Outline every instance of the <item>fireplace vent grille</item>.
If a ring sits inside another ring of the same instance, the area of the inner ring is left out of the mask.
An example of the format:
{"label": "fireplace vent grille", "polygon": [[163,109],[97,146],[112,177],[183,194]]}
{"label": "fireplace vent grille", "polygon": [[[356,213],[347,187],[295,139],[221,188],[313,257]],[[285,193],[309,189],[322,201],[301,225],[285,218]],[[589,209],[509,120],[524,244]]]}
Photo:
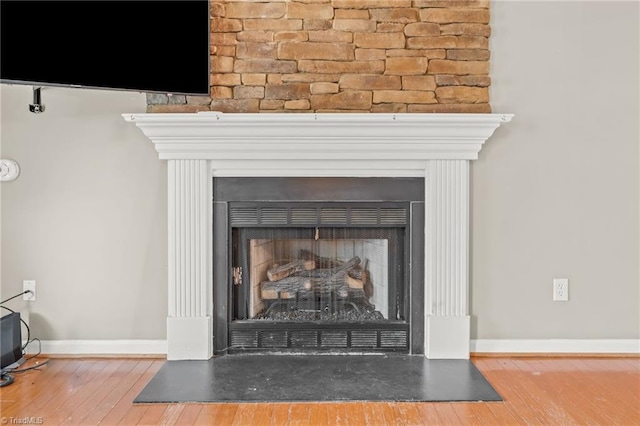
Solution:
{"label": "fireplace vent grille", "polygon": [[375,330],[355,330],[351,332],[351,346],[355,348],[368,348],[377,347],[378,343],[378,332]]}
{"label": "fireplace vent grille", "polygon": [[236,207],[231,209],[230,213],[231,219],[231,223],[239,226],[246,225],[258,224],[258,209],[254,208],[246,207]]}
{"label": "fireplace vent grille", "polygon": [[380,212],[377,208],[355,208],[351,210],[351,223],[354,225],[378,225],[379,222]]}
{"label": "fireplace vent grille", "polygon": [[236,227],[265,226],[285,226],[289,225],[298,226],[317,226],[321,225],[332,226],[405,226],[408,222],[408,209],[404,207],[364,207],[330,206],[305,207],[293,206],[230,206],[230,217],[231,225]]}
{"label": "fireplace vent grille", "polygon": [[259,343],[260,347],[269,348],[286,348],[288,345],[288,332],[284,330],[280,331],[268,331],[259,331]]}
{"label": "fireplace vent grille", "polygon": [[316,208],[292,208],[290,214],[291,212],[291,224],[298,225],[305,225],[317,223],[317,215],[318,213]]}
{"label": "fireplace vent grille", "polygon": [[380,331],[380,346],[392,348],[397,347],[407,347],[407,334],[401,331],[391,330],[387,330],[385,331]]}
{"label": "fireplace vent grille", "polygon": [[260,223],[263,225],[288,225],[287,208],[267,207],[269,208],[264,207],[259,209],[260,219]]}
{"label": "fireplace vent grille", "polygon": [[317,347],[318,341],[318,331],[291,331],[291,347],[300,348],[313,348]]}
{"label": "fireplace vent grille", "polygon": [[291,329],[287,330],[261,329],[244,329],[230,330],[231,351],[280,349],[285,350],[328,350],[335,349],[339,350],[374,351],[406,351],[408,347],[408,330],[405,326],[395,329],[351,329],[347,328],[335,330],[323,329]]}
{"label": "fireplace vent grille", "polygon": [[321,333],[321,339],[320,346],[324,348],[347,348],[348,332],[343,330],[337,330],[335,331],[325,331]]}
{"label": "fireplace vent grille", "polygon": [[407,224],[407,213],[406,209],[381,208],[380,211],[380,225],[392,225]]}
{"label": "fireplace vent grille", "polygon": [[258,347],[258,335],[257,331],[242,331],[238,332],[231,332],[231,347],[248,348],[253,348]]}

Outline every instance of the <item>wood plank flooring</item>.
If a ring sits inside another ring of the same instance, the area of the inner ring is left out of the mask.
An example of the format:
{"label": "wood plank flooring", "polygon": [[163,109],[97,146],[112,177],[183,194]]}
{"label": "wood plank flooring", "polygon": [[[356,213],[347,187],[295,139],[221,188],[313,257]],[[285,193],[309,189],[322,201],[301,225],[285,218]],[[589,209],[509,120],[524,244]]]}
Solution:
{"label": "wood plank flooring", "polygon": [[[132,401],[164,363],[164,359],[134,358],[85,358],[75,359],[53,358],[42,368],[15,375],[15,383],[0,389],[0,421],[5,424],[84,425],[214,425],[260,426],[297,425],[599,425],[640,425],[640,358],[590,358],[580,357],[558,358],[479,357],[471,360],[503,398],[504,402],[472,403],[371,403],[363,402],[333,403],[157,404],[133,405]],[[45,358],[28,361],[23,368],[42,362]]]}

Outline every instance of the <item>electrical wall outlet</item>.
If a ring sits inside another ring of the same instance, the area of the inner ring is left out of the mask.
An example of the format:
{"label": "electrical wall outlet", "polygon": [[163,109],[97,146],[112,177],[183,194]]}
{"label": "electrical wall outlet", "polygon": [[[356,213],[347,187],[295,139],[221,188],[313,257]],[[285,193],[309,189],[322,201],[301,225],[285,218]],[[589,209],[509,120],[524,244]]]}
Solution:
{"label": "electrical wall outlet", "polygon": [[36,281],[34,280],[24,280],[23,283],[23,292],[30,291],[30,293],[24,293],[23,296],[23,300],[28,301],[35,301],[36,299]]}
{"label": "electrical wall outlet", "polygon": [[553,280],[553,301],[569,301],[568,294],[568,278],[557,278]]}

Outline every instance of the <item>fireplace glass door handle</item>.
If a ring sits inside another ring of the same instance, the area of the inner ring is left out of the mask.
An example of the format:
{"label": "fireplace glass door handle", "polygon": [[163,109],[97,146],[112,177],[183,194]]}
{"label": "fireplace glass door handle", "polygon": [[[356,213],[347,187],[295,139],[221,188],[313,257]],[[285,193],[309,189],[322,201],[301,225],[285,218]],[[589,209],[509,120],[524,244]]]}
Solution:
{"label": "fireplace glass door handle", "polygon": [[236,285],[241,285],[242,283],[242,268],[240,267],[234,267],[233,270],[233,284]]}

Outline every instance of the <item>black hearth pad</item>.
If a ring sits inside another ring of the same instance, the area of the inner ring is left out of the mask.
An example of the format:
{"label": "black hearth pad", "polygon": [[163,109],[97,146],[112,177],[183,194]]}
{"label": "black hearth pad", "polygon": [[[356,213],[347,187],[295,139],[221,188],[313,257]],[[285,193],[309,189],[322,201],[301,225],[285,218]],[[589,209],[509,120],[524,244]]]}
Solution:
{"label": "black hearth pad", "polygon": [[501,397],[486,380],[472,362],[465,360],[429,360],[422,356],[398,355],[227,355],[204,361],[167,361],[137,397],[133,403],[224,402],[394,401],[502,401]]}

